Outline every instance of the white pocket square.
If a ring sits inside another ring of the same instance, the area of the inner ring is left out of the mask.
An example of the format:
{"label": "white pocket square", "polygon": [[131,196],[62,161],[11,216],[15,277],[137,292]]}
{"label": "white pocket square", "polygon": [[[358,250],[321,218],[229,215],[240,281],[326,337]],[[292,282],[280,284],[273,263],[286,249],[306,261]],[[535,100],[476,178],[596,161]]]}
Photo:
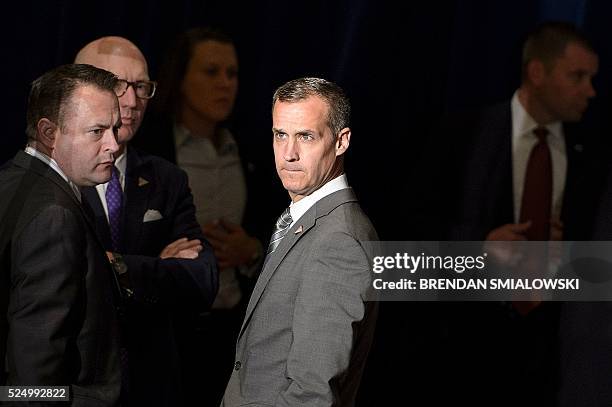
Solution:
{"label": "white pocket square", "polygon": [[145,212],[145,213],[143,217],[143,223],[148,222],[159,220],[164,218],[163,217],[159,211],[154,209],[150,209]]}

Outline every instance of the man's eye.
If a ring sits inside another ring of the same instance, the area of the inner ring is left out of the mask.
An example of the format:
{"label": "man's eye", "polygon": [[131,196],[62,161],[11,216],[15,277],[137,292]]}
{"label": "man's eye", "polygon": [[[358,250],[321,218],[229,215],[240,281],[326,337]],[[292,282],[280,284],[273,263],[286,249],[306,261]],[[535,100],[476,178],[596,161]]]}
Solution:
{"label": "man's eye", "polygon": [[104,129],[94,129],[90,131],[94,136],[99,137],[103,136],[104,132]]}
{"label": "man's eye", "polygon": [[581,72],[573,72],[571,75],[572,80],[577,83],[581,81],[586,75],[585,73]]}
{"label": "man's eye", "polygon": [[304,134],[299,137],[304,141],[310,141],[314,139],[314,137],[312,135],[308,134]]}
{"label": "man's eye", "polygon": [[287,134],[285,133],[274,133],[275,138],[279,139],[283,139],[286,138]]}

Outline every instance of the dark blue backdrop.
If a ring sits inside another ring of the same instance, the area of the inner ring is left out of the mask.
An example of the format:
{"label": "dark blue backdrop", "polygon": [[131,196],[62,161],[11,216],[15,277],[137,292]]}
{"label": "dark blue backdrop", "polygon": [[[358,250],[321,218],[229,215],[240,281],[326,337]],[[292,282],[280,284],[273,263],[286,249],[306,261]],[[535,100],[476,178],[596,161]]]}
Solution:
{"label": "dark blue backdrop", "polygon": [[[432,121],[445,111],[480,105],[508,98],[519,83],[520,44],[525,34],[538,22],[553,18],[576,22],[592,35],[601,57],[601,69],[596,81],[598,95],[589,118],[610,111],[610,78],[609,19],[612,6],[605,0],[471,0],[412,2],[354,0],[293,2],[279,1],[241,2],[233,0],[203,1],[178,0],[174,1],[86,2],[66,0],[54,2],[21,2],[15,13],[6,17],[8,56],[5,61],[5,121],[8,125],[1,140],[0,161],[8,160],[25,142],[24,129],[26,97],[30,81],[55,65],[70,62],[79,48],[88,41],[103,35],[123,35],[139,45],[149,60],[153,78],[166,47],[176,33],[193,25],[214,24],[231,32],[237,41],[241,66],[241,83],[234,120],[243,147],[255,150],[273,179],[270,139],[270,99],[274,88],[286,80],[301,76],[323,76],[338,82],[346,89],[353,102],[353,137],[347,165],[350,179],[384,239],[400,238],[387,205],[395,200],[415,199],[414,194],[401,182],[414,173]],[[273,198],[270,203],[281,209],[287,200]]]}

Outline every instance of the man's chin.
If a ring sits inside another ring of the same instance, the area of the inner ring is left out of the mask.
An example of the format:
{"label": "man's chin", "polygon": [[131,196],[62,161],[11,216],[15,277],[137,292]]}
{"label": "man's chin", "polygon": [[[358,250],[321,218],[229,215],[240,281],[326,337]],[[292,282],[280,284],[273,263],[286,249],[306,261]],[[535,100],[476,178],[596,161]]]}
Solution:
{"label": "man's chin", "polygon": [[121,128],[118,137],[118,144],[122,145],[130,141],[133,137],[135,133],[134,127],[130,126],[125,126],[128,128]]}
{"label": "man's chin", "polygon": [[108,174],[100,174],[93,177],[83,181],[87,184],[81,186],[93,186],[106,183],[110,181],[112,176],[112,172],[110,168],[109,167]]}

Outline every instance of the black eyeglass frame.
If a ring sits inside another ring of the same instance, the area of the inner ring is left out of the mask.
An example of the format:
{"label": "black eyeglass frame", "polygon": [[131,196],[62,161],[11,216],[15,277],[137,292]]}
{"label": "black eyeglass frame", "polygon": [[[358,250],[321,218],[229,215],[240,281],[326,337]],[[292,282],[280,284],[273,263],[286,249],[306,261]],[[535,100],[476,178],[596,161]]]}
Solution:
{"label": "black eyeglass frame", "polygon": [[[141,99],[150,99],[154,97],[157,87],[157,82],[148,80],[146,81],[136,81],[132,82],[124,79],[118,79],[118,82],[126,84],[124,90],[123,88],[121,92],[116,90],[115,92],[118,97],[122,97],[126,93],[130,86],[132,86],[136,96]],[[152,86],[152,90],[148,96],[142,96],[138,94],[139,87],[137,86],[142,84],[144,84]]]}

